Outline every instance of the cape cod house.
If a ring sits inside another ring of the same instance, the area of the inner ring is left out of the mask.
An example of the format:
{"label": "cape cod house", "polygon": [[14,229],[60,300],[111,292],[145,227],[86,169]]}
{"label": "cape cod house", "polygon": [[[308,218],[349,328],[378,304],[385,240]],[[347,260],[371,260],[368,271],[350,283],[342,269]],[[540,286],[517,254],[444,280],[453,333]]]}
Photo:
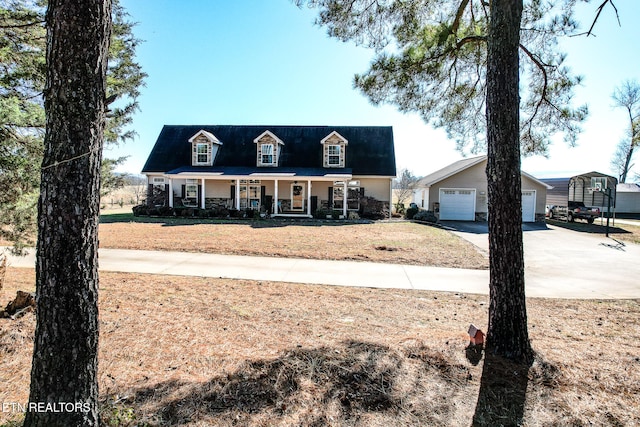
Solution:
{"label": "cape cod house", "polygon": [[220,126],[166,125],[162,129],[142,171],[148,179],[147,203],[172,207],[182,206],[205,209],[254,210],[275,216],[310,217],[320,208],[335,212],[346,218],[351,211],[362,213],[365,206],[376,202],[384,207],[385,214],[389,214],[393,179],[396,173],[392,127],[366,126]]}

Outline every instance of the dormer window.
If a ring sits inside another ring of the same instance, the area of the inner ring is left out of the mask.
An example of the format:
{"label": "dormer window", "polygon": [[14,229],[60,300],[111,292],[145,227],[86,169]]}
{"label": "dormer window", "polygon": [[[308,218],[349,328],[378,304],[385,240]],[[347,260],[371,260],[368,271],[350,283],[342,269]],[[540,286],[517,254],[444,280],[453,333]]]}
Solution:
{"label": "dormer window", "polygon": [[207,131],[201,130],[188,140],[192,145],[192,166],[209,166],[213,165],[218,149],[223,144],[214,135]]}
{"label": "dormer window", "polygon": [[264,165],[270,165],[274,164],[274,145],[272,144],[261,144],[261,163]]}
{"label": "dormer window", "polygon": [[256,166],[264,166],[277,167],[280,152],[284,143],[276,135],[269,131],[265,131],[253,141],[256,145],[257,157]]}
{"label": "dormer window", "polygon": [[195,143],[196,158],[194,164],[197,165],[211,165],[211,143]]}
{"label": "dormer window", "polygon": [[344,168],[346,161],[346,146],[348,145],[348,141],[337,132],[334,131],[322,140],[321,143],[323,146],[323,166],[329,168]]}
{"label": "dormer window", "polygon": [[340,151],[341,146],[339,145],[329,145],[327,146],[328,158],[328,165],[331,166],[340,166]]}

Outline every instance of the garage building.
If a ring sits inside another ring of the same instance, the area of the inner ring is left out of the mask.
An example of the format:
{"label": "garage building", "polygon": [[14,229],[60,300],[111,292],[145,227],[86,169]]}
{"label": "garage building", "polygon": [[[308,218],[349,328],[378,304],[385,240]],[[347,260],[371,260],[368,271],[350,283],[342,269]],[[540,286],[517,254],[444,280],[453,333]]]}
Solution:
{"label": "garage building", "polygon": [[[488,213],[487,196],[487,181],[485,173],[487,162],[487,156],[479,156],[458,161],[423,178],[417,183],[413,193],[413,202],[422,208],[433,211],[440,220],[486,221]],[[526,172],[522,172],[522,216],[523,222],[529,222],[544,221],[546,197],[546,193],[551,187]]]}

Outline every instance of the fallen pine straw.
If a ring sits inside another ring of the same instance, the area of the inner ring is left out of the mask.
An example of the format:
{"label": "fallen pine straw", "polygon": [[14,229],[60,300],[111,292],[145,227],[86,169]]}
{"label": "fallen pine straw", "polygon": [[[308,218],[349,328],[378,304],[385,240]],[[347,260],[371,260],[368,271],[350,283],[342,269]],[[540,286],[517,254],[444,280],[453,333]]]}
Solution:
{"label": "fallen pine straw", "polygon": [[[515,367],[470,348],[466,330],[471,322],[486,331],[487,296],[461,294],[334,287],[218,279],[107,273],[101,273],[99,378],[103,421],[108,425],[331,426],[517,425],[632,425],[640,423],[639,301],[585,301],[532,299],[528,301],[530,333],[538,357],[530,368]],[[27,402],[34,319],[30,314],[18,320],[0,320],[0,402]],[[34,271],[9,268],[1,305],[18,289],[33,290]],[[0,412],[0,422],[20,419],[20,414]]]}

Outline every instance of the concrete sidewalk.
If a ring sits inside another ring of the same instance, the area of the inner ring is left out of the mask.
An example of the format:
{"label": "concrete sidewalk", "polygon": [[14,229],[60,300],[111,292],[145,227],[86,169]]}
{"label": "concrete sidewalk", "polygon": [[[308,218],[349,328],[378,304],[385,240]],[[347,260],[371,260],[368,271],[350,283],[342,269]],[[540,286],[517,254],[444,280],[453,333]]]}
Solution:
{"label": "concrete sidewalk", "polygon": [[[179,252],[144,251],[115,249],[99,249],[99,262],[100,270],[122,272],[259,280],[344,286],[408,289],[417,289],[487,294],[489,277],[487,270],[471,270],[362,262],[243,256]],[[31,251],[27,257],[9,257],[9,265],[16,267],[33,267],[35,263],[35,255]]]}
{"label": "concrete sidewalk", "polygon": [[[99,256],[100,270],[122,272],[261,280],[330,285],[381,288],[412,289],[483,294],[489,294],[489,272],[485,270],[473,270],[361,262],[239,256],[196,253],[100,249]],[[597,281],[582,281],[569,287],[560,286],[539,275],[527,273],[527,297],[599,299],[640,298],[640,286],[630,287],[603,286]],[[35,259],[32,251],[27,257],[9,257],[9,265],[16,267],[34,267]]]}

